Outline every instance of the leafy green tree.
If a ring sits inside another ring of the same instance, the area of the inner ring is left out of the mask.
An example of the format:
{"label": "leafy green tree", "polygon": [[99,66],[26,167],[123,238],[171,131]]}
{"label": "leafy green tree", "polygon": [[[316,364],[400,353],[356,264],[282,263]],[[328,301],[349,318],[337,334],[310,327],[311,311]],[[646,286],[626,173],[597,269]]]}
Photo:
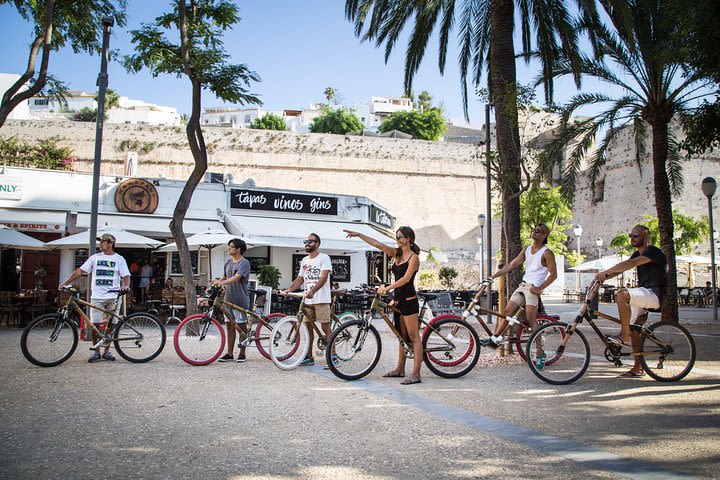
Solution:
{"label": "leafy green tree", "polygon": [[[141,28],[130,33],[137,53],[125,57],[124,64],[129,71],[138,72],[147,67],[155,78],[161,74],[184,75],[189,79],[192,89],[192,111],[186,126],[186,131],[190,150],[194,158],[195,166],[180,194],[169,227],[176,243],[185,285],[193,285],[191,257],[182,226],[194,192],[207,170],[208,153],[200,122],[202,91],[206,89],[212,91],[219,99],[238,104],[261,104],[259,98],[248,90],[252,82],[259,82],[259,77],[244,64],[230,64],[222,40],[223,32],[233,27],[239,20],[237,4],[223,0],[173,0],[173,10],[156,18],[154,24],[143,24]],[[193,313],[197,310],[194,289],[185,288],[188,313]]]}
{"label": "leafy green tree", "polygon": [[432,107],[432,97],[428,92],[424,90],[419,94],[418,99],[418,103],[416,108],[422,112],[429,111]]}
{"label": "leafy green tree", "polygon": [[334,109],[328,107],[324,107],[320,115],[314,119],[309,128],[310,132],[315,133],[322,133],[345,134],[349,132],[356,132],[363,129],[363,124],[353,112],[345,107]]}
{"label": "leafy green tree", "polygon": [[[675,211],[673,213],[673,220],[675,236],[675,250],[678,255],[692,253],[697,245],[709,238],[709,224],[706,218],[698,220]],[[630,244],[630,240],[627,233],[620,233],[612,239],[610,246],[625,254],[632,254],[635,250]],[[660,236],[659,223],[657,217],[645,216],[642,223],[650,229],[650,244],[657,245],[660,240]]]}
{"label": "leafy green tree", "polygon": [[441,284],[447,289],[452,289],[454,281],[458,276],[457,270],[452,267],[444,266],[439,268],[438,276]]}
{"label": "leafy green tree", "polygon": [[[448,45],[453,29],[457,29],[459,48],[458,60],[461,77],[461,93],[467,119],[467,89],[469,81],[478,88],[484,69],[488,68],[488,87],[495,107],[497,147],[501,169],[505,173],[504,182],[500,186],[503,205],[504,245],[503,258],[515,258],[521,249],[520,230],[520,180],[521,174],[516,91],[516,60],[519,54],[527,62],[533,57],[539,60],[544,74],[546,99],[551,101],[553,80],[549,74],[552,66],[564,52],[571,59],[577,59],[578,42],[576,30],[568,6],[569,1],[561,0],[550,2],[538,0],[474,0],[446,1],[424,0],[346,0],[346,17],[354,23],[356,35],[364,41],[372,41],[378,46],[384,45],[386,63],[406,25],[411,31],[405,52],[405,68],[404,85],[406,93],[411,91],[414,77],[420,67],[430,39],[437,38],[439,42],[438,66],[442,74],[445,70]],[[584,14],[592,18],[596,13],[595,2],[590,0],[576,0]],[[520,282],[520,272],[516,271],[509,276],[508,289],[514,289]],[[515,48],[515,25],[520,26],[521,48],[519,53]]]}
{"label": "leafy green tree", "polygon": [[249,128],[253,129],[257,129],[274,130],[283,131],[287,130],[286,124],[282,117],[279,116],[272,113],[266,113],[263,117],[259,117],[254,120],[251,124]]}
{"label": "leafy green tree", "polygon": [[378,128],[380,132],[387,132],[393,130],[398,130],[411,135],[415,138],[426,140],[437,141],[444,133],[446,129],[446,121],[438,111],[433,108],[423,112],[416,110],[395,112],[390,115],[381,124]]}
{"label": "leafy green tree", "polygon": [[576,252],[567,248],[568,236],[565,232],[572,227],[572,215],[571,204],[562,194],[559,187],[545,187],[537,185],[533,185],[520,196],[521,210],[521,237],[523,241],[523,248],[532,243],[531,238],[532,229],[539,223],[546,224],[550,229],[547,246],[556,254],[564,256],[568,265],[573,266],[578,264],[583,259],[578,257]]}
{"label": "leafy green tree", "polygon": [[[51,52],[69,45],[75,52],[100,53],[102,41],[102,25],[99,19],[106,17],[112,17],[118,27],[125,26],[125,16],[126,0],[86,0],[82,2],[62,0],[0,0],[0,4],[13,4],[23,19],[33,24],[33,37],[31,41],[26,70],[14,84],[4,93],[0,106],[0,128],[3,126],[8,116],[17,105],[44,91],[50,97],[57,99],[60,103],[64,103],[65,84],[48,73]],[[40,64],[36,73],[37,56],[40,56]],[[26,84],[28,89],[22,90]]]}
{"label": "leafy green tree", "polygon": [[[584,157],[598,131],[605,130],[596,152],[590,158],[590,178],[593,185],[603,167],[608,146],[629,126],[634,137],[636,161],[640,167],[647,150],[646,140],[649,126],[650,131],[655,201],[660,234],[659,246],[668,258],[668,286],[662,316],[664,320],[677,321],[677,287],[672,204],[672,196],[682,192],[682,165],[678,154],[677,143],[669,128],[669,124],[674,115],[688,115],[689,104],[703,87],[702,76],[692,73],[681,79],[682,65],[668,53],[668,41],[672,32],[672,23],[661,6],[668,0],[627,0],[625,8],[614,8],[604,2],[600,2],[609,23],[587,20],[581,26],[592,33],[595,42],[597,57],[582,56],[579,69],[581,73],[618,87],[619,96],[608,95],[607,90],[597,93],[582,92],[573,97],[563,110],[563,124],[557,139],[549,147],[548,166],[559,164],[563,166],[565,192],[571,194]],[[570,60],[559,63],[552,73],[556,77],[572,74],[578,70]],[[570,118],[577,109],[587,106],[602,110],[598,114],[570,122]],[[563,158],[563,151],[571,141],[577,141],[566,162]],[[617,75],[618,70],[627,73],[621,77]]]}

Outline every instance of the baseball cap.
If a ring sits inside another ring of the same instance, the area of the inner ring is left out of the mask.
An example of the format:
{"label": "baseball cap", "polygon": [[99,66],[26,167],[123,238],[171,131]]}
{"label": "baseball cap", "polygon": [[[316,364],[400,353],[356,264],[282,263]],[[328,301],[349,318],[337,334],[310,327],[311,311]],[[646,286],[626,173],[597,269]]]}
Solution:
{"label": "baseball cap", "polygon": [[104,233],[102,236],[96,237],[97,242],[98,241],[107,241],[113,244],[113,246],[116,242],[116,238],[113,235],[108,233]]}

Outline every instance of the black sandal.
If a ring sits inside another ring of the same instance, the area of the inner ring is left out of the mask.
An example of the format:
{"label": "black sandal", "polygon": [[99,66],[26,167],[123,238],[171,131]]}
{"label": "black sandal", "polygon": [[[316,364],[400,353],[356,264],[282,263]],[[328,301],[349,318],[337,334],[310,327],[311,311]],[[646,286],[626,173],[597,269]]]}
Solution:
{"label": "black sandal", "polygon": [[410,385],[415,384],[422,383],[420,378],[418,377],[409,377],[400,383],[402,384],[400,385]]}

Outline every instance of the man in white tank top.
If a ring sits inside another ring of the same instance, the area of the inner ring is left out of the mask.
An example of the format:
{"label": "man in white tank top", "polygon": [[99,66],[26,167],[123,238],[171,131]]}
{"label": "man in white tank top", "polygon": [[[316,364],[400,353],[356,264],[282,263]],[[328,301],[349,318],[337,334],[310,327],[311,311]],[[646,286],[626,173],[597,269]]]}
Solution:
{"label": "man in white tank top", "polygon": [[[513,293],[505,308],[504,315],[513,317],[524,304],[526,317],[534,332],[537,326],[536,322],[539,298],[543,290],[553,282],[557,277],[555,258],[553,253],[546,245],[550,229],[545,225],[540,223],[535,226],[531,233],[533,244],[525,248],[510,263],[491,275],[489,279],[495,279],[519,267],[525,262],[526,268],[522,281],[518,287]],[[503,340],[501,335],[509,322],[505,319],[499,319],[496,325],[495,334],[491,337],[480,340],[481,345],[497,348]]]}

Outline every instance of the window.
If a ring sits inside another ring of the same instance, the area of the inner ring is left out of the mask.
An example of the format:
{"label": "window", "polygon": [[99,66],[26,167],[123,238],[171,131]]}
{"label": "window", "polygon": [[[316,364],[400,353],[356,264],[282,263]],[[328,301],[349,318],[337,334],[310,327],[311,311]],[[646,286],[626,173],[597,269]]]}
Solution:
{"label": "window", "polygon": [[49,100],[46,98],[42,99],[34,99],[34,105],[39,106],[46,106],[49,104]]}
{"label": "window", "polygon": [[247,123],[251,123],[252,119],[251,118],[251,114],[245,114],[244,119],[244,123],[249,124]]}
{"label": "window", "polygon": [[224,116],[220,116],[220,120],[219,118],[220,123],[224,123],[225,122],[225,118]]}
{"label": "window", "polygon": [[593,203],[599,203],[604,201],[605,178],[596,182],[593,191]]}

